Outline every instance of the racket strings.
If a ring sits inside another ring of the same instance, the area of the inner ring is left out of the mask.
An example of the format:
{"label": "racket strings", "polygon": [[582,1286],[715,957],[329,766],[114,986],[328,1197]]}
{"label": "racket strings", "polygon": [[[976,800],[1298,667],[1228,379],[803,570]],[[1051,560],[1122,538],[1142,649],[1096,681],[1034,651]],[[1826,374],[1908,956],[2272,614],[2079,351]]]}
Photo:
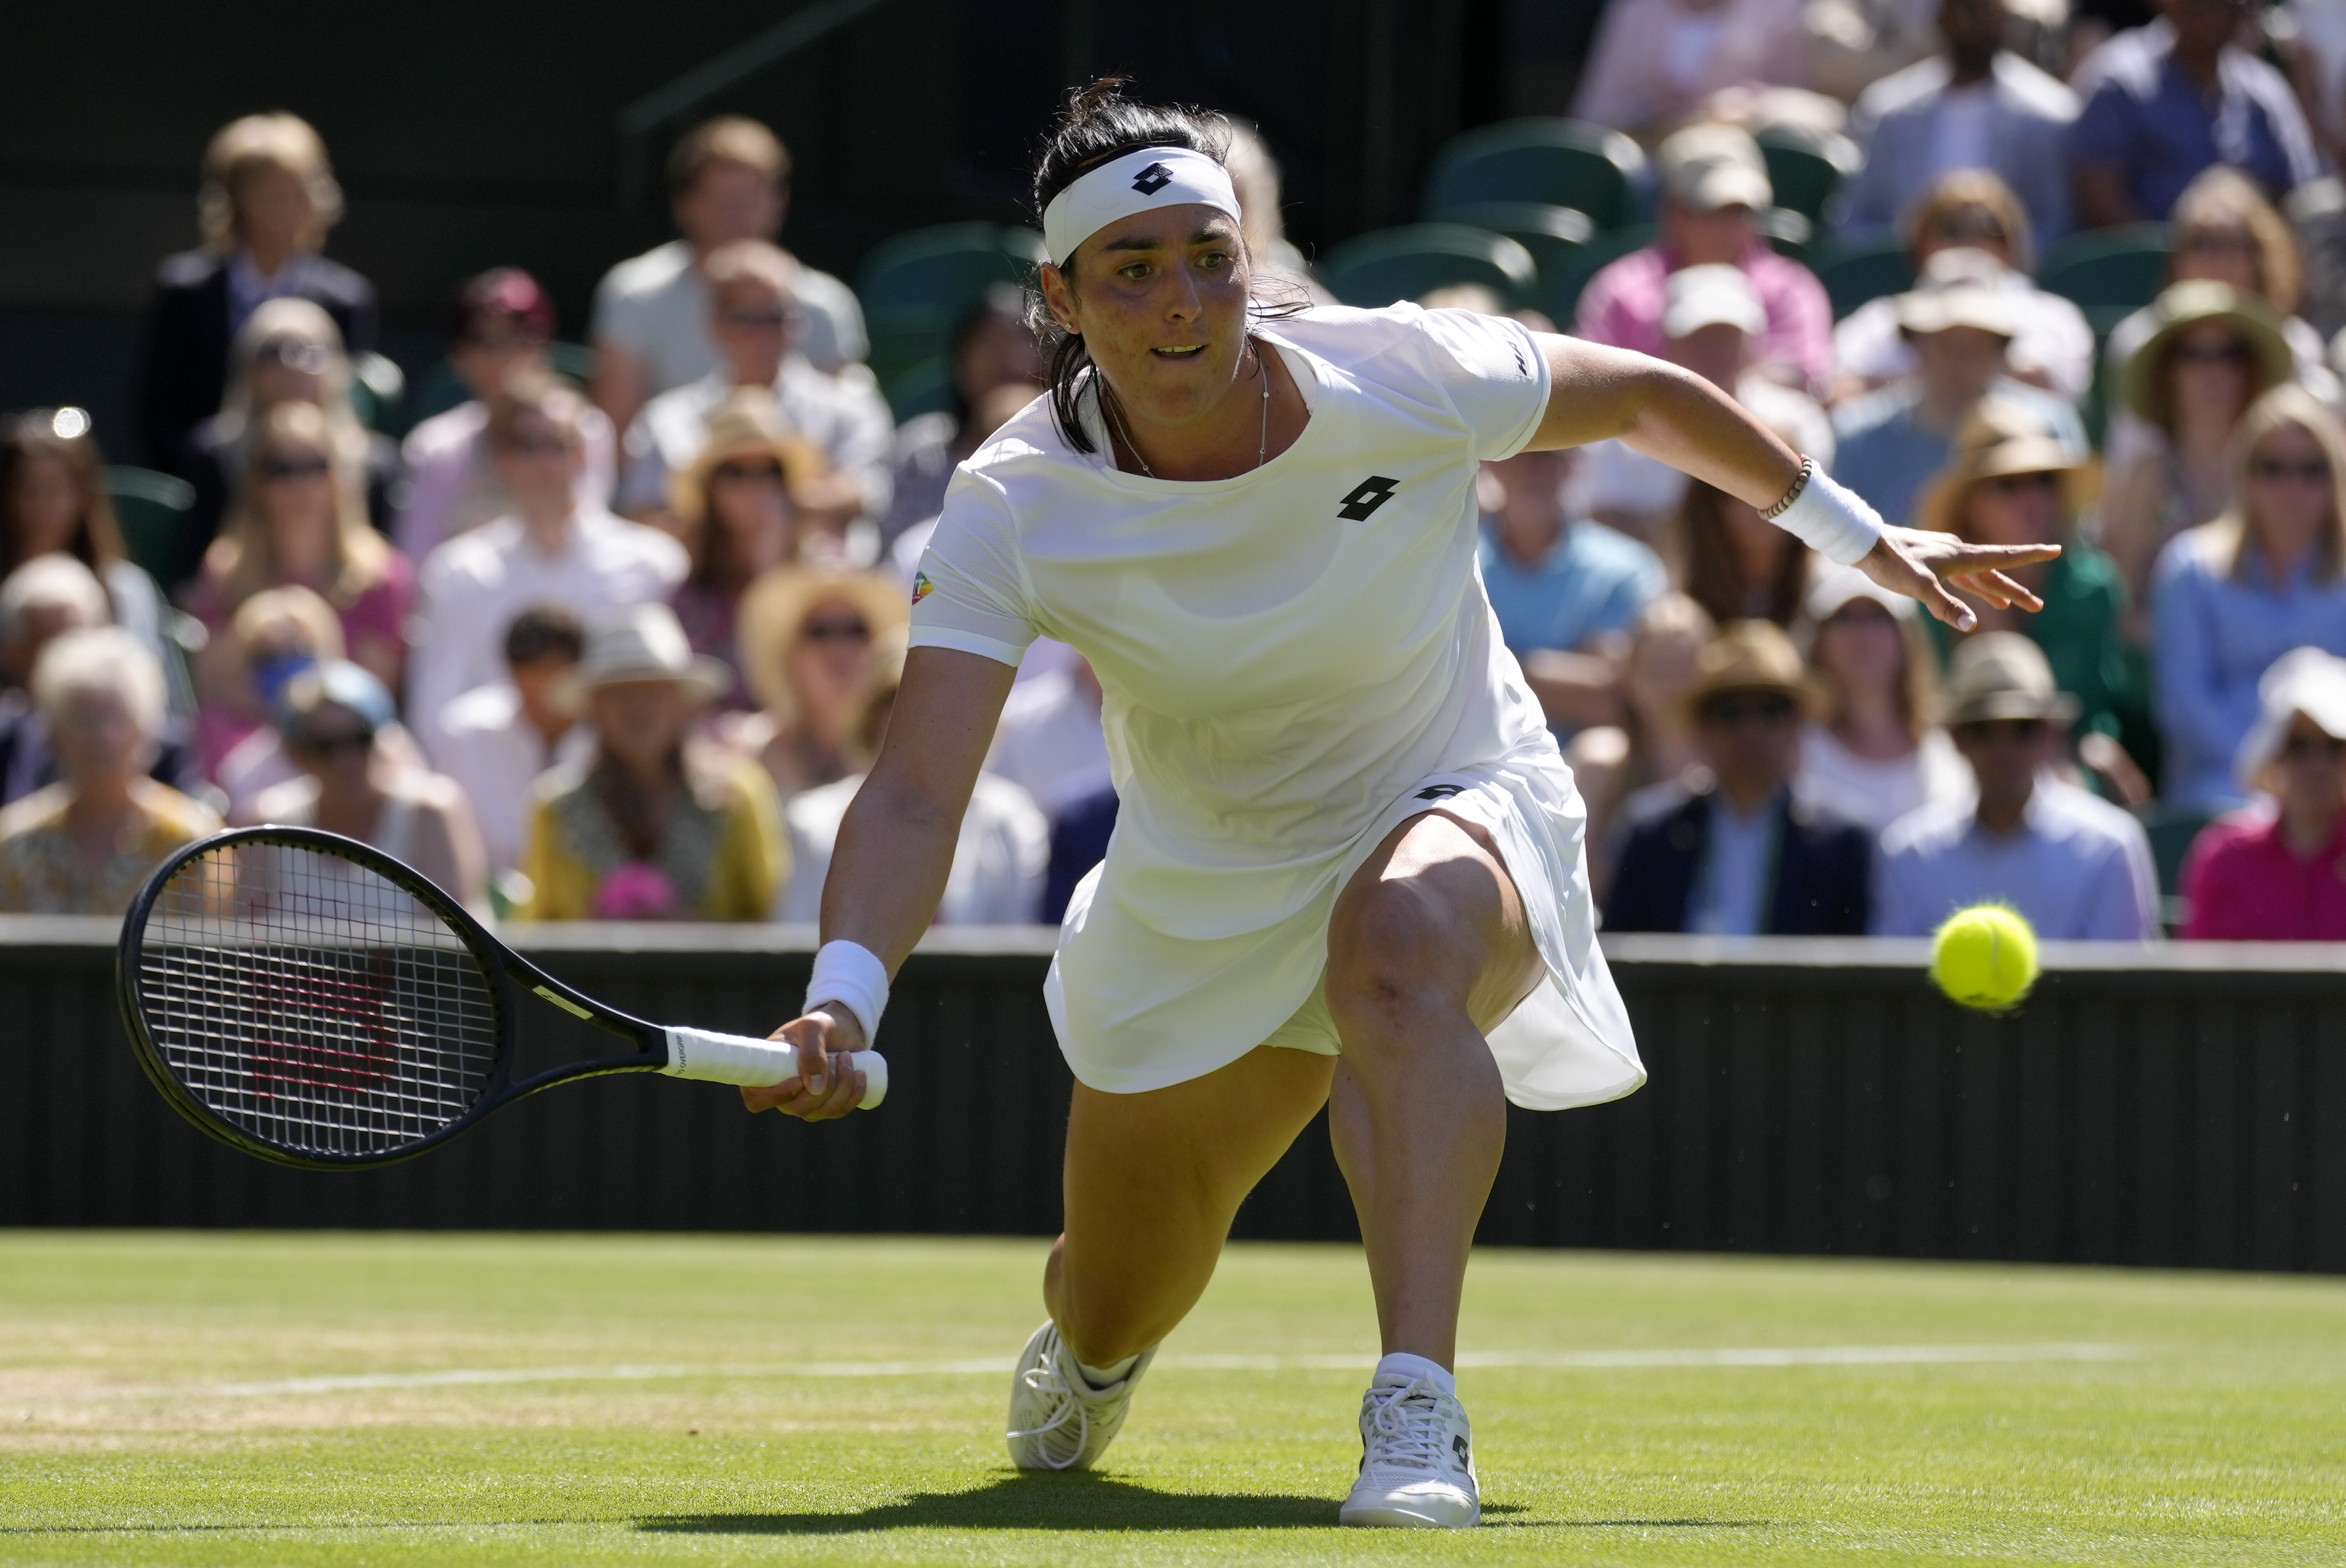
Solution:
{"label": "racket strings", "polygon": [[475,956],[431,908],[378,872],[312,848],[249,840],[194,855],[177,871],[157,898],[140,946],[140,986],[149,1033],[174,1076],[215,1115],[269,1144],[311,1155],[350,1156],[383,1154],[423,1140],[462,1116],[482,1097],[495,1066],[500,1032],[496,994]]}

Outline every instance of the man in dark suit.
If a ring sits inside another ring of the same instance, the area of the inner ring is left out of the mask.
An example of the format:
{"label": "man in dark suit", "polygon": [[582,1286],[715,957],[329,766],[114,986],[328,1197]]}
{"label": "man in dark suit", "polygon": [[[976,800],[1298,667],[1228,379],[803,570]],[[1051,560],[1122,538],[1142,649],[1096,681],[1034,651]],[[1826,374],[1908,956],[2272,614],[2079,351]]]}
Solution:
{"label": "man in dark suit", "polygon": [[233,334],[263,300],[291,296],[312,300],[332,318],[352,357],[373,349],[376,330],[374,290],[359,273],[319,255],[327,232],[341,215],[341,196],[316,131],[293,115],[246,116],[218,133],[207,153],[199,205],[206,244],[166,259],[160,267],[142,343],[136,404],[147,462],[153,467],[180,472],[193,426],[220,410]]}
{"label": "man in dark suit", "polygon": [[1650,800],[1637,815],[1604,912],[1607,932],[1677,932],[1724,935],[1860,935],[1866,932],[1872,844],[1865,829],[1794,798],[1790,784],[1797,769],[1804,686],[1802,660],[1784,633],[1770,622],[1734,622],[1703,653],[1691,701],[1709,767]]}

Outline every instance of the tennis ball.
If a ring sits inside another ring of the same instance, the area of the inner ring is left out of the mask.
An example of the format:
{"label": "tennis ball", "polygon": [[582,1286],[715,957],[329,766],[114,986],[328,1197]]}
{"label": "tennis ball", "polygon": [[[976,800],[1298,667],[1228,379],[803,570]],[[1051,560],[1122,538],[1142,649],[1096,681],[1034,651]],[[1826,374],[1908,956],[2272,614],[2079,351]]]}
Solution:
{"label": "tennis ball", "polygon": [[2008,1011],[2025,998],[2039,973],[2035,934],[2025,918],[2009,906],[1983,903],[1954,911],[1934,932],[1930,977],[1951,1000],[1968,1007],[1994,1013]]}

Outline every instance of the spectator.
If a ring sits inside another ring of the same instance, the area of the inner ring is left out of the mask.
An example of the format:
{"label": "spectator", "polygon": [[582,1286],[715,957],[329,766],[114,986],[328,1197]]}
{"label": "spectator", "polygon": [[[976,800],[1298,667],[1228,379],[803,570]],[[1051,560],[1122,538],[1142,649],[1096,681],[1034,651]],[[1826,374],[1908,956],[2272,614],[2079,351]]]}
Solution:
{"label": "spectator", "polygon": [[1943,178],[1959,171],[1990,174],[2017,197],[2036,233],[2048,242],[2061,239],[2071,227],[2065,140],[2080,107],[2076,96],[2064,84],[2004,46],[2004,0],[1939,0],[1936,23],[1946,50],[1876,81],[1858,98],[1849,128],[1867,159],[1840,199],[1839,230],[1844,242],[1884,239],[1916,198]]}
{"label": "spectator", "polygon": [[334,321],[339,343],[358,353],[375,346],[374,290],[362,277],[319,254],[343,206],[321,142],[309,124],[288,113],[245,116],[216,134],[205,156],[198,202],[203,245],[163,261],[147,319],[135,396],[148,463],[195,480],[199,475],[183,469],[193,427],[222,409],[232,341],[264,301],[292,297],[315,302]]}
{"label": "spectator", "polygon": [[408,691],[409,706],[428,751],[435,751],[437,718],[455,697],[498,678],[503,630],[521,610],[537,604],[561,604],[585,618],[668,598],[689,569],[684,550],[663,534],[578,503],[576,482],[583,462],[584,399],[551,376],[522,374],[510,381],[491,412],[488,428],[499,484],[514,501],[514,513],[442,545],[426,561],[421,573],[422,601]]}
{"label": "spectator", "polygon": [[[439,545],[512,510],[512,501],[498,485],[488,429],[488,402],[515,373],[547,372],[546,348],[555,332],[555,305],[534,278],[518,268],[499,268],[468,280],[458,295],[447,359],[471,397],[455,407],[424,420],[409,432],[402,450],[407,485],[391,535],[411,559],[420,561]],[[580,507],[607,509],[616,475],[616,435],[602,411],[589,407],[579,417],[586,458],[576,484]]]}
{"label": "spectator", "polygon": [[1624,638],[1645,605],[1667,588],[1667,573],[1654,551],[1610,529],[1567,515],[1564,495],[1576,457],[1565,451],[1527,451],[1507,460],[1484,463],[1478,487],[1484,525],[1480,552],[1481,573],[1504,643],[1515,655],[1551,725],[1566,735],[1588,725],[1618,722],[1617,678],[1607,655],[1610,644]]}
{"label": "spectator", "polygon": [[1258,289],[1267,286],[1287,298],[1309,300],[1322,304],[1336,303],[1312,279],[1309,260],[1285,235],[1280,166],[1256,127],[1242,118],[1226,115],[1230,141],[1223,159],[1239,201],[1241,229],[1246,242],[1251,278]]}
{"label": "spectator", "polygon": [[2052,770],[2076,707],[2057,689],[2044,654],[2028,639],[2013,633],[1986,633],[1964,642],[1954,656],[1948,688],[1950,732],[1974,777],[1975,797],[1935,801],[1898,820],[1883,832],[1876,873],[1874,933],[1925,937],[1956,909],[1994,901],[2017,909],[2043,940],[2148,941],[2159,932],[2157,892],[2147,837],[2133,816],[2059,779]]}
{"label": "spectator", "polygon": [[486,909],[486,870],[480,839],[464,793],[451,779],[407,765],[404,748],[384,741],[398,718],[389,690],[370,672],[348,661],[329,661],[307,669],[289,685],[277,708],[276,723],[284,748],[303,775],[260,793],[252,815],[262,821],[318,828],[360,840],[412,867],[475,912]]}
{"label": "spectator", "polygon": [[[1698,124],[1664,141],[1657,155],[1661,182],[1658,245],[1624,256],[1595,273],[1579,300],[1575,334],[1596,341],[1659,356],[1665,346],[1666,279],[1683,267],[1730,264],[1747,274],[1766,318],[1751,358],[1763,369],[1780,365],[1807,391],[1820,392],[1830,384],[1831,311],[1823,288],[1805,267],[1771,250],[1755,227],[1755,215],[1772,205],[1772,191],[1759,148],[1748,132],[1728,126]],[[1638,7],[1634,0],[1607,13],[1608,29]]]}
{"label": "spectator", "polygon": [[618,506],[624,514],[656,523],[663,518],[668,479],[701,453],[714,411],[738,388],[770,389],[786,425],[824,455],[831,472],[801,485],[800,505],[811,524],[839,532],[859,515],[884,516],[891,498],[893,423],[886,403],[868,377],[827,376],[789,348],[785,331],[792,265],[780,250],[763,241],[746,241],[712,254],[704,265],[714,309],[713,331],[725,360],[709,374],[652,398],[626,432]]}
{"label": "spectator", "polygon": [[1690,115],[1708,97],[1722,88],[1749,85],[1807,86],[1809,44],[1800,24],[1800,0],[1618,0],[1605,9],[1571,110],[1574,117],[1641,135]]}
{"label": "spectator", "polygon": [[2124,368],[2118,390],[2145,433],[2115,477],[2103,521],[2103,541],[2137,596],[2145,591],[2153,562],[2171,537],[2224,514],[2236,502],[2233,441],[2244,413],[2262,392],[2288,380],[2292,360],[2274,316],[2261,302],[2218,281],[2191,281],[2169,286],[2152,306],[2157,327]]}
{"label": "spectator", "polygon": [[1103,787],[1067,803],[1051,823],[1048,861],[1039,917],[1044,923],[1061,924],[1077,885],[1106,858],[1121,803],[1113,787]]}
{"label": "spectator", "polygon": [[2218,163],[2237,167],[2278,199],[2321,173],[2311,133],[2290,85],[2277,69],[2234,45],[2250,9],[2248,0],[2159,0],[2160,20],[2111,37],[2079,71],[2076,86],[2086,102],[2069,139],[2074,199],[2079,223],[2092,229],[2168,219],[2182,190],[2202,171]]}
{"label": "spectator", "polygon": [[[59,768],[46,718],[28,689],[44,651],[55,641],[70,633],[105,626],[107,619],[107,596],[92,571],[68,555],[55,552],[27,562],[0,581],[0,806],[15,800],[56,780]],[[168,725],[158,731],[149,772],[160,783],[190,789],[198,787],[194,750]]]}
{"label": "spectator", "polygon": [[[247,599],[264,589],[294,585],[311,588],[336,607],[348,657],[387,683],[399,681],[405,660],[405,626],[415,599],[414,569],[366,521],[358,482],[325,416],[312,404],[288,402],[264,414],[248,444],[249,468],[224,534],[209,548],[186,601],[209,631],[217,634]],[[217,700],[219,676],[208,672],[207,699]]]}
{"label": "spectator", "polygon": [[1023,788],[1055,826],[1076,804],[1114,792],[1102,719],[1103,692],[1089,663],[1076,655],[1069,665],[1016,683],[1004,706],[985,764],[988,773]]}
{"label": "spectator", "polygon": [[1039,346],[1025,319],[1025,291],[1012,283],[991,287],[962,319],[951,347],[952,405],[947,409],[914,416],[899,428],[895,435],[892,504],[881,529],[882,547],[891,546],[911,526],[939,515],[946,486],[956,465],[968,457],[1000,422],[985,426],[973,417],[979,402],[1004,387],[1024,390],[1019,407],[1042,392],[1043,366]]}
{"label": "spectator", "polygon": [[[591,331],[596,352],[593,400],[617,431],[626,431],[648,398],[719,372],[722,355],[709,333],[712,300],[707,264],[719,249],[743,240],[771,240],[780,229],[789,205],[790,154],[766,127],[745,117],[728,116],[706,121],[677,143],[667,164],[672,214],[682,237],[612,268],[597,288]],[[839,280],[787,258],[786,292],[799,311],[797,349],[814,368],[839,376],[865,357],[867,347],[862,314],[852,290]]]}
{"label": "spectator", "polygon": [[593,746],[592,731],[555,697],[562,682],[583,656],[585,635],[577,617],[563,606],[541,605],[524,609],[508,626],[503,638],[506,679],[470,690],[452,701],[437,719],[441,765],[471,800],[492,876],[517,868],[520,860],[530,788],[536,777],[556,765],[582,761]]}
{"label": "spectator", "polygon": [[537,920],[764,920],[790,866],[777,802],[768,779],[746,759],[688,734],[699,711],[726,683],[723,666],[693,655],[671,610],[657,604],[638,606],[594,628],[582,660],[563,685],[564,699],[591,720],[597,740],[590,758],[545,774],[534,789],[521,866],[534,891],[516,913]]}
{"label": "spectator", "polygon": [[2016,330],[2014,302],[2002,290],[1960,275],[1899,297],[1899,330],[1916,355],[1916,375],[1840,407],[1834,413],[1839,449],[1834,475],[1895,524],[1908,521],[1921,485],[1946,463],[1953,436],[1967,414],[1991,390],[2041,410],[2047,420],[2080,447],[2085,443],[2082,428],[2069,405],[2009,378],[2006,351]]}
{"label": "spectator", "polygon": [[1810,669],[1816,694],[1813,718],[1801,735],[1801,765],[1794,785],[1797,795],[1877,834],[1895,819],[1929,802],[1961,797],[1972,787],[1968,773],[1937,719],[1936,660],[1914,600],[1879,587],[1854,569],[1830,566],[1820,572],[1808,595],[1805,612],[1813,628]]}
{"label": "spectator", "polygon": [[2310,648],[2282,657],[2259,682],[2261,715],[2240,748],[2238,779],[2242,789],[2270,799],[2211,824],[2195,839],[2182,873],[2187,912],[2180,935],[2193,940],[2346,942],[2346,661]]}
{"label": "spectator", "polygon": [[[1908,240],[1920,290],[1967,283],[1992,290],[2006,299],[2014,331],[2006,354],[2006,375],[2074,402],[2087,394],[2094,378],[2095,332],[2076,303],[2036,288],[2027,274],[2033,264],[2032,234],[2018,199],[2002,179],[1984,170],[1957,170],[1925,188],[1908,222]],[[1845,399],[1917,372],[1919,363],[1899,324],[1903,295],[1867,300],[1836,326],[1833,334],[1837,395]]]}
{"label": "spectator", "polygon": [[1684,507],[1677,521],[1669,552],[1674,583],[1720,626],[1748,618],[1764,619],[1782,628],[1791,626],[1801,610],[1814,554],[1801,542],[1760,515],[1758,509],[1704,483],[1689,483]]}
{"label": "spectator", "polygon": [[855,765],[852,752],[856,702],[871,649],[878,641],[901,635],[909,625],[907,597],[874,574],[791,566],[767,575],[744,594],[738,616],[740,668],[761,709],[726,727],[724,738],[740,751],[759,760],[785,801],[801,790],[844,779]]}
{"label": "spectator", "polygon": [[[1025,789],[981,770],[962,819],[955,850],[934,921],[945,925],[1030,923],[1038,918],[1050,849],[1050,826]],[[816,922],[841,822],[883,742],[906,657],[903,641],[892,639],[872,649],[860,682],[850,732],[856,773],[794,795],[784,808],[791,850],[791,872],[773,911],[778,921]]]}
{"label": "spectator", "polygon": [[47,645],[33,675],[33,692],[65,777],[0,810],[0,911],[45,914],[120,915],[157,865],[177,850],[220,828],[211,809],[145,775],[168,711],[164,679],[154,657],[128,633],[111,626],[69,631]]}
{"label": "spectator", "polygon": [[1815,88],[1843,103],[1862,104],[1865,91],[1887,76],[1931,57],[1943,40],[1937,22],[1939,7],[1933,0],[1805,0],[1801,19],[1809,39],[1810,67]]}
{"label": "spectator", "polygon": [[[26,563],[53,554],[68,555],[91,569],[105,587],[113,623],[128,631],[160,661],[165,658],[165,605],[155,581],[128,556],[119,525],[103,479],[103,457],[87,428],[87,415],[74,410],[35,410],[10,420],[0,432],[0,579]],[[184,694],[174,706],[185,712],[193,705]]]}
{"label": "spectator", "polygon": [[1605,906],[1606,930],[1677,932],[1722,936],[1862,934],[1866,927],[1869,836],[1863,829],[1796,796],[1790,787],[1800,760],[1800,715],[1807,690],[1800,655],[1779,626],[1750,619],[1729,626],[1703,652],[1690,701],[1708,768],[1641,802]]}
{"label": "spectator", "polygon": [[737,611],[741,595],[752,581],[799,555],[798,495],[821,480],[823,457],[785,427],[770,394],[757,387],[738,388],[710,414],[706,444],[688,468],[671,475],[668,509],[692,557],[692,571],[671,599],[695,652],[719,659],[735,673],[717,706],[723,711],[745,711],[756,706],[734,665]]}
{"label": "spectator", "polygon": [[1586,728],[1574,737],[1566,750],[1589,815],[1586,839],[1592,887],[1601,901],[1606,892],[1635,809],[1630,809],[1646,791],[1664,789],[1701,763],[1701,749],[1688,697],[1698,677],[1702,651],[1717,637],[1716,624],[1698,604],[1682,594],[1668,592],[1649,602],[1640,616],[1621,661],[1622,725]]}
{"label": "spectator", "polygon": [[206,775],[215,779],[227,797],[230,818],[241,820],[250,801],[260,790],[298,775],[270,723],[277,703],[293,678],[322,661],[342,659],[345,652],[340,621],[331,606],[306,587],[263,590],[246,601],[206,649],[207,685],[212,689],[199,716],[197,736]]}
{"label": "spectator", "polygon": [[2241,422],[2233,456],[2239,500],[2221,518],[2178,535],[2162,552],[2154,573],[2151,602],[2157,714],[2166,740],[2165,794],[2178,805],[2210,812],[2239,804],[2233,762],[2258,714],[2258,683],[2273,662],[2293,648],[2310,647],[2346,655],[2346,496],[2341,495],[2346,453],[2335,418],[2300,388],[2283,385],[2264,395]]}

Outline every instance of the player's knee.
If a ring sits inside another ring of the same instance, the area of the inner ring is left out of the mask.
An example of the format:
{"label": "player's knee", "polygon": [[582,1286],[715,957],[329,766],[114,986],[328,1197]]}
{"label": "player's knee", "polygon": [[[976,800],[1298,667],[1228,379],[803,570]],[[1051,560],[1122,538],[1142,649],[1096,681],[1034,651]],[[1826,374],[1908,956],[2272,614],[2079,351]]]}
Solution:
{"label": "player's knee", "polygon": [[1350,901],[1334,924],[1325,983],[1327,1003],[1347,1046],[1420,1030],[1435,1019],[1459,1011],[1473,980],[1455,921],[1429,891],[1404,881],[1378,882]]}

